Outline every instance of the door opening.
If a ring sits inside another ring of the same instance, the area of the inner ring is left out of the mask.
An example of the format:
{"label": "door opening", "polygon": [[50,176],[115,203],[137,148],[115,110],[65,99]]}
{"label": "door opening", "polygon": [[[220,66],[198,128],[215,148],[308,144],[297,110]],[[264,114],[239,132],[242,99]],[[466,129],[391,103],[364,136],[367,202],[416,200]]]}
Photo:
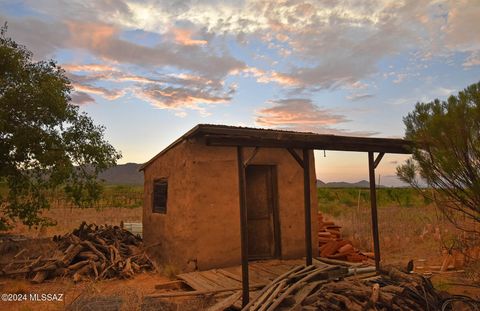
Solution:
{"label": "door opening", "polygon": [[246,202],[247,207],[248,229],[248,249],[249,259],[262,259],[279,257],[280,253],[279,223],[278,219],[277,198],[277,181],[276,166],[272,165],[249,165],[246,169],[246,193],[247,197]]}

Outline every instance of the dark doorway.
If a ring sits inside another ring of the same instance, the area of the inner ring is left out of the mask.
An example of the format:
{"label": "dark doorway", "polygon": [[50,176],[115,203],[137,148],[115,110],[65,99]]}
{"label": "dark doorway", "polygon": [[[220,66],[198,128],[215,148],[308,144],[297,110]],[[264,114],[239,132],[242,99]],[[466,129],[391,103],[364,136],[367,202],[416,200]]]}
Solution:
{"label": "dark doorway", "polygon": [[279,230],[277,204],[277,180],[276,167],[272,165],[249,165],[246,169],[246,189],[247,201],[246,199],[248,222],[248,249],[249,259],[259,259],[279,257],[280,250],[279,237]]}

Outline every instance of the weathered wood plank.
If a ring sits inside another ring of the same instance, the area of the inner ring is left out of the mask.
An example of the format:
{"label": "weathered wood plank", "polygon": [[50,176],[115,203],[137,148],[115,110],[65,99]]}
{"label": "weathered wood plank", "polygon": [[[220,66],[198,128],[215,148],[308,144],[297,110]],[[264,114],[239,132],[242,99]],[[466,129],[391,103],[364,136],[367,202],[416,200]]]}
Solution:
{"label": "weathered wood plank", "polygon": [[194,273],[189,273],[178,275],[177,277],[183,280],[190,286],[194,289],[198,291],[212,290],[211,289],[213,288],[208,284],[203,281],[205,280],[200,279],[197,272],[192,272]]}
{"label": "weathered wood plank", "polygon": [[238,291],[236,292],[225,299],[219,302],[213,306],[207,309],[209,311],[222,311],[230,307],[242,296],[242,292],[240,291]]}
{"label": "weathered wood plank", "polygon": [[204,271],[200,274],[204,277],[210,280],[215,283],[220,287],[225,287],[225,288],[238,286],[241,283],[216,271],[217,270],[207,270],[209,271]]}
{"label": "weathered wood plank", "polygon": [[261,265],[251,265],[251,270],[252,275],[256,275],[260,278],[271,281],[271,280],[275,279],[278,275],[278,274],[271,271],[267,269]]}
{"label": "weathered wood plank", "polygon": [[204,286],[211,290],[214,290],[219,289],[225,287],[223,286],[212,280],[211,280],[205,276],[204,272],[198,272],[195,276],[200,283],[205,284]]}

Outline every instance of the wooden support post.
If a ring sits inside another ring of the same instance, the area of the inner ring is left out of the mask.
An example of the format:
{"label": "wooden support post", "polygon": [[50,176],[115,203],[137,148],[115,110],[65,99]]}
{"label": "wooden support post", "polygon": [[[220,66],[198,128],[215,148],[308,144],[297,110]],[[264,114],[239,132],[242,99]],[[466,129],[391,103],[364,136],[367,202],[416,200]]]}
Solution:
{"label": "wooden support post", "polygon": [[386,154],[382,152],[378,154],[377,157],[374,162],[374,169],[376,169],[379,164],[384,156]]}
{"label": "wooden support post", "polygon": [[288,151],[300,166],[301,168],[305,167],[303,165],[303,161],[300,157],[296,152],[295,150],[291,148],[287,148]]}
{"label": "wooden support post", "polygon": [[246,192],[246,185],[245,170],[242,147],[237,146],[238,177],[239,179],[239,202],[240,208],[241,250],[242,274],[242,306],[248,305],[249,300],[249,282],[248,259],[248,228],[247,219]]}
{"label": "wooden support post", "polygon": [[303,158],[304,180],[304,198],[305,220],[305,235],[306,257],[306,265],[312,265],[312,247],[311,224],[311,202],[310,197],[311,199],[310,186],[310,164],[309,149],[303,149]]}
{"label": "wooden support post", "polygon": [[[378,224],[377,205],[376,196],[375,173],[375,166],[379,164],[374,159],[374,152],[368,152],[369,170],[370,192],[371,210],[372,226],[372,230],[374,246],[375,261],[375,265],[377,272],[380,268],[380,253],[379,236]],[[381,157],[378,158],[381,159]]]}

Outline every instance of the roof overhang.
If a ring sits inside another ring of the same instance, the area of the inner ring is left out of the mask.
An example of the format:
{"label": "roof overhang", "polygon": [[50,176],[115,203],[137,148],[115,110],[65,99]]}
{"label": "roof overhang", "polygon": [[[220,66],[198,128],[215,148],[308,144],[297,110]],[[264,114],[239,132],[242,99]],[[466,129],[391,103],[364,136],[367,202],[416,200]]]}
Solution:
{"label": "roof overhang", "polygon": [[141,166],[139,170],[143,170],[157,158],[182,141],[189,138],[196,137],[204,137],[207,145],[212,146],[234,146],[280,148],[309,149],[329,150],[363,152],[393,153],[398,154],[411,154],[412,142],[403,139],[389,138],[363,137],[345,136],[278,130],[256,128],[238,127],[222,125],[199,124],[178,139],[150,160]]}

